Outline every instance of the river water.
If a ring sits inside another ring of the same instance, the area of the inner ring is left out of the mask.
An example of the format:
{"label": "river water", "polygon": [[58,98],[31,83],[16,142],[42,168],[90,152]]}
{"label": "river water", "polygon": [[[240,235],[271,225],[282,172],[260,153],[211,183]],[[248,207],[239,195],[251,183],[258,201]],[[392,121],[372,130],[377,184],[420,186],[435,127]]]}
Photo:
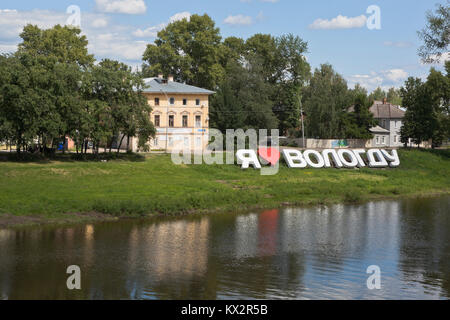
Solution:
{"label": "river water", "polygon": [[[450,299],[450,196],[433,198],[372,202],[360,205],[340,205],[306,208],[292,208],[268,210],[262,212],[221,214],[175,218],[157,218],[149,220],[129,220],[69,227],[44,227],[19,230],[0,230],[0,299]],[[78,265],[81,271],[81,290],[68,290],[66,268],[71,265]],[[376,265],[380,271],[380,289],[369,289],[367,267]]]}

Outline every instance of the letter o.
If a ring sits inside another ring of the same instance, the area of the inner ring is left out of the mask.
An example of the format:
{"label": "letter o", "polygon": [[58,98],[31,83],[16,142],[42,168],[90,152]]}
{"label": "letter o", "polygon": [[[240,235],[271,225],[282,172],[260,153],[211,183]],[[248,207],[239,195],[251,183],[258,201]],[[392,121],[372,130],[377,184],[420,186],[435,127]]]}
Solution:
{"label": "letter o", "polygon": [[[358,164],[358,160],[354,153],[350,150],[344,149],[340,149],[342,150],[338,150],[338,154],[341,161],[345,168],[353,168],[357,166]],[[350,157],[351,161],[350,162],[346,160],[344,156],[346,154]]]}
{"label": "letter o", "polygon": [[[305,160],[310,167],[317,168],[323,168],[325,164],[324,160],[322,156],[318,151],[312,150],[307,150],[303,152],[303,157],[304,155]],[[311,159],[310,156],[312,155],[316,158],[317,162],[318,163],[314,163]]]}

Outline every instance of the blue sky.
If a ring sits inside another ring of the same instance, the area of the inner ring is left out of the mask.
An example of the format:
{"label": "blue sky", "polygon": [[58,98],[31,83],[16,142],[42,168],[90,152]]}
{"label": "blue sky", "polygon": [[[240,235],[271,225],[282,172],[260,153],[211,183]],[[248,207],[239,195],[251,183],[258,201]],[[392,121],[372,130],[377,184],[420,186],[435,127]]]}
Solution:
{"label": "blue sky", "polygon": [[[430,67],[422,65],[417,54],[417,49],[421,44],[416,32],[425,26],[425,11],[435,8],[435,4],[445,2],[445,0],[319,0],[310,1],[298,0],[228,0],[224,1],[202,0],[168,0],[164,1],[142,0],[100,0],[40,1],[2,0],[0,7],[0,52],[13,51],[20,40],[18,36],[23,25],[28,22],[44,27],[49,27],[57,23],[65,24],[71,14],[66,13],[68,6],[73,5],[79,6],[81,27],[90,42],[89,49],[98,58],[108,57],[120,60],[134,66],[141,65],[140,59],[147,43],[153,42],[157,31],[171,21],[194,14],[206,13],[214,19],[223,37],[234,36],[246,38],[256,33],[269,33],[275,35],[290,33],[298,35],[309,43],[308,60],[314,68],[325,62],[331,63],[347,80],[351,88],[357,81],[371,90],[377,87],[401,86],[408,76],[425,77]],[[369,30],[366,25],[367,8],[372,5],[380,7],[381,21],[381,29]]]}

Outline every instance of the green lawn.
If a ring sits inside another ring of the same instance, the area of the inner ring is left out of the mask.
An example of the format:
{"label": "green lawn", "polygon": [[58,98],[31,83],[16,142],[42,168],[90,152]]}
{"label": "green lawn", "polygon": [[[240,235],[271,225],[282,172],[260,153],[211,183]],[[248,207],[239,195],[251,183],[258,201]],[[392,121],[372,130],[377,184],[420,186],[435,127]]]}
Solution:
{"label": "green lawn", "polygon": [[261,176],[258,170],[242,170],[236,165],[185,165],[179,166],[172,164],[169,155],[152,155],[141,161],[129,161],[117,160],[106,162],[85,161],[17,162],[0,161],[0,215],[44,217],[56,220],[68,213],[100,212],[117,216],[133,216],[159,214],[178,214],[201,211],[270,207],[289,204],[295,205],[361,201],[379,198],[444,193],[450,192],[450,150],[429,151],[411,150],[400,150],[401,167],[394,169],[363,169],[359,170],[335,169],[289,169],[283,165],[276,176]]}

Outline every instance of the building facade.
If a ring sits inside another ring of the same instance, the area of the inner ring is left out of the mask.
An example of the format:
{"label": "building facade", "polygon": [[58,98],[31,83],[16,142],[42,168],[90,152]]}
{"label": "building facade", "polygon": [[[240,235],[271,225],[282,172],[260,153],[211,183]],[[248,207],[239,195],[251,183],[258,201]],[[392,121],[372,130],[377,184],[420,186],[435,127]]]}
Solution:
{"label": "building facade", "polygon": [[378,121],[378,125],[370,129],[374,136],[372,143],[373,147],[402,147],[401,136],[400,131],[403,124],[403,120],[405,113],[399,106],[396,106],[389,103],[385,99],[383,102],[379,101],[375,101],[370,110],[374,117]]}
{"label": "building facade", "polygon": [[[147,86],[143,93],[152,109],[151,120],[155,127],[157,132],[155,138],[149,142],[151,150],[165,150],[169,151],[175,148],[188,148],[195,151],[201,151],[207,147],[209,136],[209,98],[214,92],[209,90],[176,82],[170,76],[166,79],[161,75],[157,76],[159,77],[144,79]],[[137,142],[134,138],[132,149],[137,151]]]}

